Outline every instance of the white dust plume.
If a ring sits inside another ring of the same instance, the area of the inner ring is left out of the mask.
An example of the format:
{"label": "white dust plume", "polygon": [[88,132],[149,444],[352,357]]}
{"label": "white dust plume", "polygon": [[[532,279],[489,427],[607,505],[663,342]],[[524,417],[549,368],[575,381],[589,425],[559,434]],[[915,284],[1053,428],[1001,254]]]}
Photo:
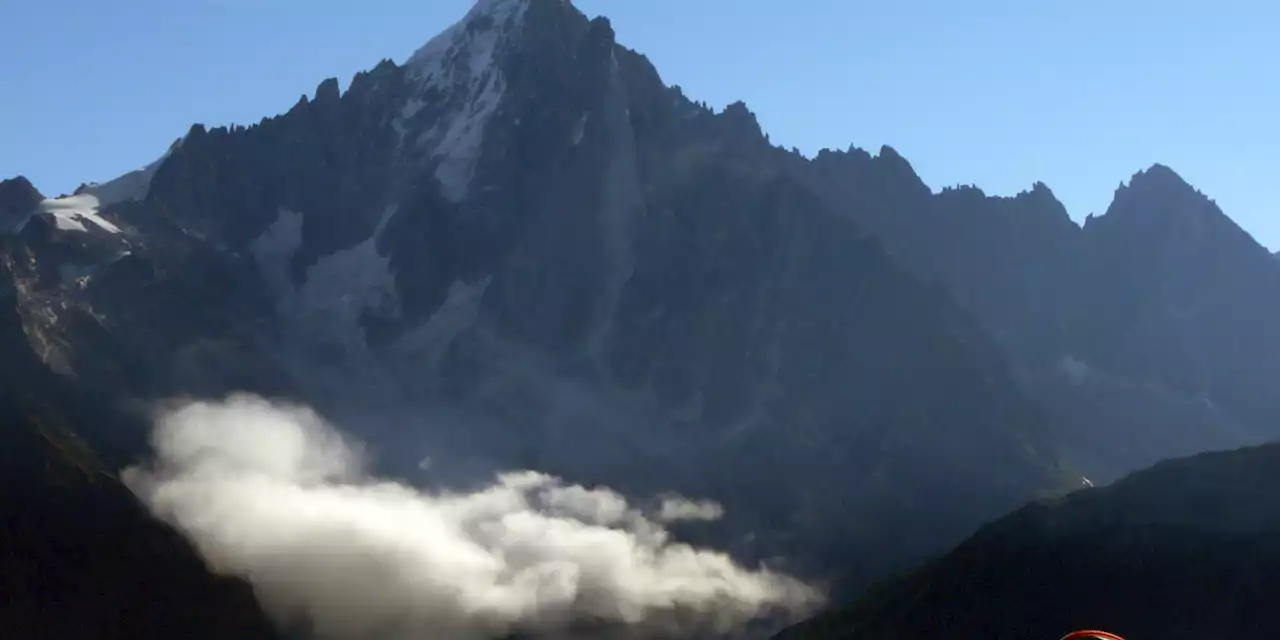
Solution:
{"label": "white dust plume", "polygon": [[152,439],[155,459],[124,471],[124,480],[156,515],[187,535],[214,571],[250,581],[263,606],[285,626],[302,625],[324,640],[378,637],[453,640],[485,639],[516,631],[547,631],[587,622],[675,630],[731,631],[762,615],[798,615],[818,604],[818,593],[788,576],[742,568],[724,554],[672,541],[663,524],[674,520],[718,518],[720,506],[667,497],[659,513],[649,517],[613,491],[572,485],[536,472],[501,473],[488,487],[469,493],[433,492],[370,476],[359,447],[306,408],[239,394],[219,402],[194,402],[171,408],[158,416]]}

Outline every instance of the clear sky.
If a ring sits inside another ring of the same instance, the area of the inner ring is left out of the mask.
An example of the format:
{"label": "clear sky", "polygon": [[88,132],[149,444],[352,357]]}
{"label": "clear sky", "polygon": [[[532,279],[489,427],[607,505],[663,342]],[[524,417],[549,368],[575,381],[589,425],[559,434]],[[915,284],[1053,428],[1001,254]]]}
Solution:
{"label": "clear sky", "polygon": [[[1272,250],[1280,246],[1280,2],[1269,0],[576,0],[583,12],[610,15],[621,42],[649,55],[667,82],[718,108],[741,98],[754,110],[774,142],[810,153],[824,147],[892,145],[910,160],[931,187],[973,183],[994,194],[1010,195],[1042,179],[1078,218],[1104,211],[1117,184],[1154,162],[1169,164]],[[466,12],[471,0],[0,0],[0,177],[23,173],[48,195],[71,191],[79,182],[108,179],[157,158],[192,123],[251,123],[286,109],[328,76],[343,80],[387,57],[402,62],[415,48]]]}

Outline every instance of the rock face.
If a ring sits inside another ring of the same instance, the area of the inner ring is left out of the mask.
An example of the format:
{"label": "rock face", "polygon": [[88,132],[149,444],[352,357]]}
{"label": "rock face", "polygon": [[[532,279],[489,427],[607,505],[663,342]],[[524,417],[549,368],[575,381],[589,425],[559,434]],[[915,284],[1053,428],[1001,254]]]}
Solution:
{"label": "rock face", "polygon": [[[918,282],[790,169],[799,158],[770,146],[751,113],[740,103],[715,114],[666,86],[644,57],[617,44],[607,19],[589,19],[561,0],[486,0],[401,65],[386,61],[355,77],[345,93],[330,79],[284,114],[251,127],[192,128],[153,171],[144,197],[103,204],[99,216],[120,229],[114,250],[86,248],[67,258],[57,246],[77,230],[9,238],[5,251],[25,332],[46,363],[95,393],[141,401],[178,394],[217,394],[239,389],[301,397],[387,450],[387,465],[404,471],[429,452],[445,482],[465,482],[473,471],[527,466],[640,494],[675,491],[724,501],[729,519],[688,535],[715,541],[748,558],[783,557],[814,574],[851,576],[852,585],[944,548],[987,519],[1065,482],[1040,412],[1020,392],[997,346],[945,292]],[[88,436],[122,463],[142,447],[141,434],[124,428]],[[79,277],[54,277],[73,262]]]}
{"label": "rock face", "polygon": [[178,533],[153,519],[139,501],[113,478],[74,430],[127,426],[113,419],[107,403],[50,370],[33,351],[15,304],[16,298],[7,269],[0,268],[0,340],[0,530],[0,623],[9,639],[65,638],[71,640],[106,638],[272,638],[276,636],[246,583],[210,576],[193,548]]}
{"label": "rock face", "polygon": [[15,231],[38,206],[44,200],[44,196],[23,176],[13,178],[0,181],[0,230],[9,233]]}
{"label": "rock face", "polygon": [[1165,166],[1155,165],[1122,185],[1106,215],[1090,218],[1082,228],[1071,222],[1062,206],[1042,183],[1012,198],[989,197],[973,186],[930,193],[903,159],[888,148],[875,157],[854,148],[847,152],[824,152],[810,163],[792,166],[836,209],[847,212],[883,241],[895,258],[920,278],[944,285],[999,343],[1018,374],[1020,384],[1049,412],[1062,453],[1095,480],[1108,480],[1166,457],[1245,445],[1276,437],[1280,414],[1276,351],[1280,322],[1280,275],[1271,256],[1206,198]]}
{"label": "rock face", "polygon": [[1093,352],[1111,354],[1114,362],[1099,359],[1103,365],[1129,372],[1217,403],[1248,425],[1270,425],[1266,434],[1273,437],[1280,414],[1280,363],[1272,355],[1280,351],[1280,272],[1275,269],[1266,250],[1230,220],[1215,205],[1166,167],[1157,165],[1133,178],[1129,186],[1120,190],[1107,215],[1089,220],[1084,229],[1097,267],[1095,300],[1109,310],[1108,332],[1095,329],[1087,333],[1096,340]]}
{"label": "rock face", "polygon": [[1102,628],[1129,638],[1258,638],[1280,633],[1270,605],[1280,596],[1280,544],[1280,509],[1270,490],[1280,478],[1280,444],[1163,462],[1104,488],[1083,490],[1058,500],[1030,505],[986,527],[942,559],[904,577],[883,584],[859,602],[788,630],[779,639],[984,638],[1056,638],[1075,628]]}

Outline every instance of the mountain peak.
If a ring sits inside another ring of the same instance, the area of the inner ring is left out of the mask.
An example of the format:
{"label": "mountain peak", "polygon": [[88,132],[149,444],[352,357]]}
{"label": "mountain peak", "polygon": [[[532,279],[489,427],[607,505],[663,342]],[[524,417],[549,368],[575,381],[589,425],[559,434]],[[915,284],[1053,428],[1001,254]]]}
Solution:
{"label": "mountain peak", "polygon": [[341,95],[340,87],[337,78],[330,77],[322,81],[317,87],[313,102],[318,103],[325,103],[336,102],[340,99]]}
{"label": "mountain peak", "polygon": [[1159,163],[1155,163],[1146,169],[1138,172],[1132,177],[1128,186],[1132,189],[1152,189],[1165,190],[1196,191],[1189,183],[1170,167]]}
{"label": "mountain peak", "polygon": [[724,108],[721,115],[736,128],[750,136],[757,138],[765,136],[755,113],[751,111],[743,101],[735,101]]}
{"label": "mountain peak", "polygon": [[877,155],[877,156],[886,160],[887,161],[906,162],[906,159],[891,146],[886,144],[881,146]]}
{"label": "mountain peak", "polygon": [[20,201],[32,201],[32,207],[45,198],[24,175],[18,175],[12,178],[0,180],[0,203],[14,203]]}
{"label": "mountain peak", "polygon": [[599,46],[592,49],[607,63],[614,53],[613,31],[607,20],[590,21],[567,0],[480,0],[459,20],[414,52],[404,66],[409,93],[392,124],[400,135],[402,151],[427,157],[437,166],[434,172],[447,200],[457,202],[464,198],[477,163],[489,123],[507,100],[537,93],[535,78],[541,76],[542,67],[571,65],[583,52],[564,47],[565,43],[585,38]]}
{"label": "mountain peak", "polygon": [[1117,216],[1124,218],[1148,219],[1166,224],[1175,220],[1190,223],[1208,218],[1226,218],[1214,202],[1168,166],[1157,163],[1134,174],[1127,184],[1122,183],[1117,189],[1105,216],[1089,218],[1087,225],[1105,218],[1117,220]]}
{"label": "mountain peak", "polygon": [[919,196],[928,196],[931,192],[930,188],[922,181],[909,161],[894,148],[888,145],[882,145],[877,155],[872,158],[872,165],[875,169],[880,179],[890,180],[897,185],[899,189],[914,193]]}
{"label": "mountain peak", "polygon": [[1057,217],[1071,220],[1064,206],[1048,185],[1041,181],[1036,181],[1029,190],[1024,190],[1015,195],[1014,200],[1023,200],[1052,210]]}
{"label": "mountain peak", "polygon": [[455,50],[457,45],[469,42],[475,42],[471,48],[490,49],[496,42],[495,36],[501,31],[507,31],[520,22],[532,0],[478,0],[462,19],[432,38],[409,58],[408,67],[433,67],[442,63]]}
{"label": "mountain peak", "polygon": [[1127,185],[1123,184],[1117,189],[1112,202],[1104,215],[1088,218],[1084,224],[1086,231],[1110,238],[1114,251],[1132,254],[1138,246],[1161,247],[1167,258],[1170,263],[1191,264],[1190,255],[1234,256],[1255,264],[1270,257],[1269,252],[1248,233],[1222,211],[1214,201],[1165,165],[1154,164],[1147,169],[1136,173]]}
{"label": "mountain peak", "polygon": [[0,230],[9,229],[23,220],[38,207],[45,198],[25,176],[20,175],[13,178],[0,181]]}
{"label": "mountain peak", "polygon": [[398,127],[404,133],[406,123],[433,104],[439,104],[445,99],[444,113],[434,115],[438,122],[416,138],[419,145],[426,145],[440,161],[436,174],[449,199],[456,201],[462,197],[469,182],[484,129],[506,92],[508,81],[502,69],[503,53],[512,34],[519,31],[532,0],[479,0],[463,18],[434,37],[412,54],[405,65],[408,76],[416,85],[415,94],[401,110]]}
{"label": "mountain peak", "polygon": [[[567,14],[582,15],[569,0],[477,0],[472,7],[462,18],[433,37],[410,56],[406,64],[412,68],[422,68],[428,73],[443,63],[452,66],[467,60],[472,61],[470,67],[473,75],[482,70],[475,65],[476,59],[491,59],[493,51],[505,37],[516,33],[530,12],[565,10]],[[609,26],[607,18],[600,17],[595,20]]]}

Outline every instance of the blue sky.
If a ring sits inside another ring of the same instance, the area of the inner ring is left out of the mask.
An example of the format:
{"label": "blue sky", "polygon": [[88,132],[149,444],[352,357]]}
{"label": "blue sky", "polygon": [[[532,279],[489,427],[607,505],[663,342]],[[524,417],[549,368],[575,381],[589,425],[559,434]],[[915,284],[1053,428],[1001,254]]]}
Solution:
{"label": "blue sky", "polygon": [[[583,12],[610,15],[621,42],[648,54],[668,82],[717,107],[741,98],[754,110],[774,142],[812,153],[823,147],[892,145],[907,157],[932,187],[976,183],[989,193],[1010,195],[1041,179],[1052,188],[1075,218],[1104,211],[1117,184],[1154,162],[1169,164],[1272,250],[1280,247],[1280,6],[1273,0],[794,0],[577,0]],[[104,180],[152,161],[192,123],[250,123],[285,110],[327,76],[344,80],[387,56],[397,61],[465,13],[471,0],[2,0],[0,15],[0,176],[24,173],[48,195],[69,191],[82,181]]]}

